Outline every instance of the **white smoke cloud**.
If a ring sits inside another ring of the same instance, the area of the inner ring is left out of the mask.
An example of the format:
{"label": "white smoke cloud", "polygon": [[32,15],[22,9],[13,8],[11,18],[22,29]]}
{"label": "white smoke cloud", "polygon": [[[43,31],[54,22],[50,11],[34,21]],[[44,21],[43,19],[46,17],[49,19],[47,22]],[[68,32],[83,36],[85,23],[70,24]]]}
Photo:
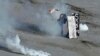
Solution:
{"label": "white smoke cloud", "polygon": [[[23,0],[24,2],[23,4],[15,3],[14,2],[12,6],[11,4],[11,8],[13,9],[10,9],[10,12],[12,16],[16,18],[16,19],[20,21],[24,22],[28,21],[26,22],[31,23],[39,27],[40,30],[52,35],[59,35],[61,30],[60,31],[60,27],[57,21],[58,20],[53,19],[53,18],[49,12],[48,9],[49,11],[48,6],[48,5],[44,3],[45,4],[32,4],[27,1],[26,3],[25,1],[27,0]],[[52,6],[54,5],[49,4]]]}
{"label": "white smoke cloud", "polygon": [[[17,17],[15,17],[12,12],[14,12],[15,14],[16,10],[13,10],[17,7],[15,6],[19,4],[15,3],[13,2],[15,1],[9,0],[0,0],[0,46],[2,46],[2,47],[10,49],[11,51],[20,53],[31,56],[50,56],[50,54],[46,52],[44,52],[40,50],[40,51],[32,49],[30,49],[26,47],[25,47],[19,43],[21,42],[21,41],[18,35],[17,36],[15,32],[12,24],[16,24],[14,20],[15,18],[19,18]],[[29,7],[31,11],[25,12],[25,9],[24,11],[25,7],[24,9],[22,9],[23,14],[22,12],[22,15],[20,14],[22,17],[26,16],[26,18],[28,14],[28,17],[34,18],[32,17],[31,12],[32,11],[31,7]],[[35,22],[33,19],[34,23],[35,23]],[[31,16],[29,16],[30,14]]]}
{"label": "white smoke cloud", "polygon": [[87,25],[85,24],[80,24],[80,31],[88,31],[89,29]]}
{"label": "white smoke cloud", "polygon": [[9,2],[6,0],[7,1],[3,0],[0,0],[0,33],[6,33],[6,31],[8,31],[12,30],[12,27],[9,22],[10,22],[10,19],[8,11],[9,9]]}
{"label": "white smoke cloud", "polygon": [[6,38],[6,42],[7,48],[9,48],[11,51],[24,54],[24,55],[35,56],[51,56],[51,54],[43,51],[42,50],[38,50],[30,49],[26,47],[25,47],[19,43],[21,42],[21,41],[18,35],[17,35],[14,37],[12,37],[11,35]]}

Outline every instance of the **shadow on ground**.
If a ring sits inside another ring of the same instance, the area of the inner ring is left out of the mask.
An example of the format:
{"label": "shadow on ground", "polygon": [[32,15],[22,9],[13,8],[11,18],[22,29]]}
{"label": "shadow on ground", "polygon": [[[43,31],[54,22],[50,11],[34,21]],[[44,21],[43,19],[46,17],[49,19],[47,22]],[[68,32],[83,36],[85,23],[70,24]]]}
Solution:
{"label": "shadow on ground", "polygon": [[15,29],[26,32],[34,34],[38,34],[43,35],[48,34],[45,32],[40,30],[38,26],[34,25],[35,24],[24,23],[20,22],[22,23],[18,23],[16,27],[15,25]]}

